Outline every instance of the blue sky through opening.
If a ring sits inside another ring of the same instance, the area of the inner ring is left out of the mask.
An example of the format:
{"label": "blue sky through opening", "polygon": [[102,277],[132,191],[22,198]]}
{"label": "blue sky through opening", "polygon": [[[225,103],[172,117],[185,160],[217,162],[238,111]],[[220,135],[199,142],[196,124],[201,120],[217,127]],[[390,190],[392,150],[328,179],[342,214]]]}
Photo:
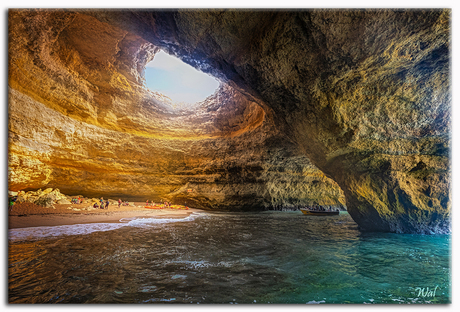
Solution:
{"label": "blue sky through opening", "polygon": [[219,85],[219,82],[213,77],[197,70],[191,66],[183,62],[178,58],[171,56],[161,51],[155,55],[154,60],[147,64],[145,70],[145,75],[146,85],[150,90],[159,92],[171,98],[173,102],[195,103],[203,100],[210,95],[213,94]]}

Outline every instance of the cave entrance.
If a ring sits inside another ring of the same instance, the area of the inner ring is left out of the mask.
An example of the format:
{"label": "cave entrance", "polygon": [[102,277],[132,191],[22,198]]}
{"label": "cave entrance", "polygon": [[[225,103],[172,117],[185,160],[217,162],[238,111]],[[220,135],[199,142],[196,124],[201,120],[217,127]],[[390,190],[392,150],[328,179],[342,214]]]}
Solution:
{"label": "cave entrance", "polygon": [[146,87],[151,90],[158,92],[170,98],[171,104],[178,105],[188,105],[203,101],[209,96],[214,94],[220,83],[217,79],[192,67],[181,60],[160,50],[155,56],[153,60],[146,65],[145,74]]}

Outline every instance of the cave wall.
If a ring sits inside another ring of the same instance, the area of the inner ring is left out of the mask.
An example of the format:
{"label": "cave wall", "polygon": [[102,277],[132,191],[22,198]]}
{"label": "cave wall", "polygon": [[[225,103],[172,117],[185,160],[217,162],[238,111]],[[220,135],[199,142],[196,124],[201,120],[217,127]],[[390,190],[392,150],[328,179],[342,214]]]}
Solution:
{"label": "cave wall", "polygon": [[138,36],[78,12],[39,10],[10,10],[9,83],[9,190],[26,190],[54,187],[67,194],[80,194],[93,197],[119,197],[136,200],[166,200],[201,208],[242,210],[283,209],[314,203],[344,207],[344,196],[337,184],[322,173],[276,128],[267,106],[223,82],[217,93],[191,107],[174,108],[163,95],[145,88],[143,74],[145,64],[152,60],[159,48]]}
{"label": "cave wall", "polygon": [[[349,213],[363,230],[415,233],[442,233],[450,231],[451,192],[450,159],[450,10],[258,10],[182,10],[164,11],[146,10],[10,11],[9,87],[74,120],[138,138],[169,138],[168,147],[182,141],[174,135],[190,139],[189,144],[224,144],[229,149],[209,148],[209,155],[219,158],[216,170],[233,162],[227,157],[246,156],[245,150],[255,151],[261,168],[274,168],[284,161],[273,155],[284,152],[291,160],[286,166],[310,162],[338,184],[345,194]],[[153,56],[158,46],[219,79],[227,86],[220,92],[235,92],[253,105],[252,120],[259,120],[248,128],[237,123],[223,128],[224,117],[213,117],[206,128],[193,123],[205,109],[189,114],[184,111],[174,127],[165,116],[178,116],[153,95],[146,93],[140,86],[142,65]],[[236,192],[235,203],[258,201],[267,194],[278,194],[276,198],[262,200],[273,207],[296,192],[294,188],[277,184],[282,178],[276,173],[251,166],[232,175],[244,191],[252,188],[243,186],[256,175],[265,182],[248,197]],[[78,32],[103,33],[100,45],[106,44],[110,55],[93,55],[78,44],[74,47],[68,31],[78,26]],[[232,197],[222,190],[217,192],[222,200]],[[299,177],[284,169],[283,177]],[[139,47],[128,51],[134,41]],[[307,172],[311,169],[297,169],[296,173]],[[237,157],[244,164],[248,163],[245,158]],[[263,122],[256,117],[263,115]]]}

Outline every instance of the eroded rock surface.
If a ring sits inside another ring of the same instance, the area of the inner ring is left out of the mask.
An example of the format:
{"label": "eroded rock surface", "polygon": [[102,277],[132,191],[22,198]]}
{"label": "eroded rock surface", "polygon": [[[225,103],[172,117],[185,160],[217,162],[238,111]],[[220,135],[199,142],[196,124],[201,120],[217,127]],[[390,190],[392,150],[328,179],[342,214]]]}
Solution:
{"label": "eroded rock surface", "polygon": [[175,110],[159,94],[143,88],[143,68],[154,56],[158,48],[137,36],[79,13],[21,11],[10,15],[11,31],[9,86],[9,186],[11,190],[57,187],[65,193],[161,201],[161,199],[205,208],[226,209],[283,209],[311,203],[344,206],[344,196],[337,184],[328,178],[298,151],[297,147],[280,133],[262,105],[226,84],[222,84],[220,90],[203,102],[187,109]]}
{"label": "eroded rock surface", "polygon": [[[9,147],[10,189],[58,187],[64,192],[110,195],[155,196],[193,203],[200,207],[252,209],[290,207],[311,202],[343,204],[343,191],[349,213],[363,230],[415,233],[441,233],[450,231],[450,83],[449,78],[450,10],[327,10],[290,11],[184,10],[175,11],[15,10],[9,12],[9,86],[10,142]],[[216,94],[192,109],[178,110],[164,103],[160,96],[142,87],[144,66],[160,48],[219,78],[223,84]]]}

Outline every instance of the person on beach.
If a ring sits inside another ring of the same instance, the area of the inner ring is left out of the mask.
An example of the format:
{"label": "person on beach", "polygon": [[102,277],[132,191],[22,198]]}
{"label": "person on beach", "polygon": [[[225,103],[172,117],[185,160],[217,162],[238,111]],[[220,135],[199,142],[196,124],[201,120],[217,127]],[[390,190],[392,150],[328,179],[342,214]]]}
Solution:
{"label": "person on beach", "polygon": [[14,205],[14,201],[12,197],[9,201],[9,211],[12,211]]}
{"label": "person on beach", "polygon": [[107,198],[105,205],[105,209],[108,209],[109,204],[109,200]]}
{"label": "person on beach", "polygon": [[93,208],[98,209],[99,207],[100,206],[96,203],[94,203]]}
{"label": "person on beach", "polygon": [[104,201],[102,196],[100,199],[100,206],[103,207]]}
{"label": "person on beach", "polygon": [[122,207],[121,206],[121,204],[122,202],[120,198],[118,201],[118,208]]}

